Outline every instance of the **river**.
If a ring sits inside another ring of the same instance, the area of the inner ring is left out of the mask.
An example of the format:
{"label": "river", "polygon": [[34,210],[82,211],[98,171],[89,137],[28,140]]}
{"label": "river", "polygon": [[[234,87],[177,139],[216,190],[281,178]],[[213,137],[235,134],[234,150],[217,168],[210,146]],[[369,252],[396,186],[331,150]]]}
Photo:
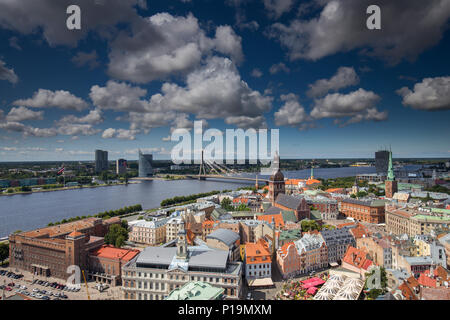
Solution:
{"label": "river", "polygon": [[[78,189],[7,196],[0,196],[0,238],[4,237],[17,230],[29,230],[45,226],[50,222],[60,221],[65,218],[95,214],[105,211],[113,210],[132,205],[141,204],[144,209],[159,207],[162,200],[176,196],[208,192],[214,190],[236,189],[241,186],[247,186],[252,184],[247,182],[234,182],[214,180],[199,181],[195,180],[176,180],[172,181],[154,180],[136,184],[122,185],[106,187]],[[319,178],[330,178],[352,176],[362,173],[371,173],[375,172],[375,167],[345,167],[343,168],[332,168],[314,169],[314,177]],[[301,170],[284,172],[285,176],[291,178],[308,178],[311,170]],[[245,176],[253,176],[249,174]]]}

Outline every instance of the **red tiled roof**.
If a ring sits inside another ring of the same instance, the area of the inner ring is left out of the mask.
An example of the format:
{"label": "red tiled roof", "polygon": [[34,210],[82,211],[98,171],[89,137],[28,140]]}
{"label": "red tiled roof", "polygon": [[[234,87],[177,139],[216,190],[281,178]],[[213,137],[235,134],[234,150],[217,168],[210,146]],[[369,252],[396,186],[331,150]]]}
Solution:
{"label": "red tiled roof", "polygon": [[431,278],[427,276],[423,273],[421,273],[418,280],[418,283],[423,286],[428,287],[436,288],[436,280]]}
{"label": "red tiled roof", "polygon": [[369,259],[367,258],[368,254],[366,251],[349,246],[345,255],[343,259],[343,262],[347,263],[360,269],[362,269],[366,270],[374,263]]}
{"label": "red tiled roof", "polygon": [[269,215],[263,215],[257,216],[257,220],[263,220],[269,223],[272,223],[272,217],[274,220],[275,226],[279,228],[280,227],[284,227],[284,222],[282,214],[280,213],[281,214]]}
{"label": "red tiled roof", "polygon": [[78,237],[83,235],[83,234],[77,231],[74,231],[72,232],[67,236],[71,237],[75,237],[73,238]]}
{"label": "red tiled roof", "polygon": [[116,259],[124,261],[129,261],[135,257],[140,251],[139,250],[129,249],[125,249],[117,248],[111,245],[103,245],[103,246],[96,250],[90,253],[91,255],[103,258],[112,259]]}
{"label": "red tiled roof", "polygon": [[403,295],[406,299],[407,300],[418,300],[417,296],[415,295],[413,291],[405,281],[398,287],[400,291],[401,290]]}
{"label": "red tiled roof", "polygon": [[405,281],[413,288],[414,288],[418,286],[419,286],[419,282],[414,278],[416,277],[412,276],[410,277]]}
{"label": "red tiled roof", "polygon": [[365,235],[366,236],[370,235],[368,229],[364,226],[361,224],[359,222],[355,228],[351,228],[350,231],[356,240],[357,239],[361,238]]}
{"label": "red tiled roof", "polygon": [[[272,263],[271,262],[271,255],[268,249],[267,243],[263,240],[261,238],[258,242],[254,243],[245,243],[246,264]],[[262,259],[265,258],[264,260]]]}

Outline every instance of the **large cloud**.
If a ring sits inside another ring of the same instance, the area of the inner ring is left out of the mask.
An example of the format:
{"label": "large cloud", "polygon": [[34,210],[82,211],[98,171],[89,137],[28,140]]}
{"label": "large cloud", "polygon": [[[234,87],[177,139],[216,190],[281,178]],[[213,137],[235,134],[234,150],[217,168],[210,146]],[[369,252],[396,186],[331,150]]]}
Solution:
{"label": "large cloud", "polygon": [[282,95],[280,100],[284,101],[284,105],[276,112],[274,113],[275,123],[278,126],[298,126],[302,124],[309,119],[304,107],[298,102],[298,95],[292,94]]}
{"label": "large cloud", "polygon": [[216,30],[215,38],[208,38],[200,27],[197,19],[191,13],[185,17],[173,16],[167,13],[159,13],[135,24],[130,32],[122,31],[111,44],[110,61],[108,71],[111,76],[121,80],[127,80],[139,83],[145,83],[157,79],[162,79],[175,74],[182,74],[190,71],[197,67],[205,55],[209,54],[214,50],[229,56],[237,62],[243,61],[241,38],[228,26],[219,26]]}
{"label": "large cloud", "polygon": [[224,118],[244,116],[251,117],[257,117],[270,110],[271,106],[272,98],[251,89],[246,82],[242,81],[235,66],[230,59],[214,57],[208,60],[206,64],[188,75],[186,81],[186,86],[182,87],[173,83],[165,83],[162,87],[162,93],[152,97],[152,102],[157,103],[165,109],[169,109],[185,113],[193,113],[204,119]]}
{"label": "large cloud", "polygon": [[19,122],[27,120],[42,120],[44,112],[42,111],[33,111],[25,107],[18,107],[16,108],[12,108],[6,117],[7,122],[8,121],[15,122]]}
{"label": "large cloud", "polygon": [[62,118],[57,122],[60,126],[64,125],[77,123],[80,124],[90,124],[92,125],[102,123],[104,119],[102,113],[102,111],[98,109],[96,109],[89,111],[89,112],[86,116],[78,117],[73,115],[69,115]]}
{"label": "large cloud", "polygon": [[88,105],[83,99],[79,98],[67,91],[61,90],[53,91],[44,89],[40,89],[34,93],[32,98],[26,99],[22,99],[14,101],[13,104],[17,106],[30,107],[39,108],[43,108],[54,107],[69,110],[75,110],[80,111],[88,107]]}
{"label": "large cloud", "polygon": [[150,111],[147,101],[140,99],[147,95],[147,90],[138,87],[134,87],[128,84],[110,80],[107,83],[105,87],[101,87],[97,85],[93,86],[89,95],[94,105],[101,109],[109,109],[117,111],[124,111],[131,112],[129,111],[141,112]]}
{"label": "large cloud", "polygon": [[0,58],[0,80],[5,80],[10,82],[14,84],[18,82],[19,79],[14,70],[15,69],[10,69],[6,67],[6,63],[2,60]]}
{"label": "large cloud", "polygon": [[376,109],[375,106],[380,99],[378,95],[371,91],[367,91],[361,88],[356,91],[346,94],[335,93],[326,95],[324,98],[316,99],[313,109],[310,114],[314,119],[331,118],[339,118],[350,117],[350,120],[345,124],[355,123],[364,120],[382,121],[387,119],[387,112],[381,112]]}
{"label": "large cloud", "polygon": [[316,97],[321,96],[327,93],[332,90],[336,91],[346,87],[355,85],[359,83],[359,78],[356,73],[354,69],[350,67],[340,67],[335,74],[329,79],[321,79],[310,85],[309,84],[310,89],[308,90],[307,95],[311,97]]}
{"label": "large cloud", "polygon": [[397,90],[397,93],[403,97],[402,105],[413,107],[411,108],[431,111],[446,110],[450,110],[450,77],[424,78],[421,83],[416,83],[412,91],[406,87]]}
{"label": "large cloud", "polygon": [[447,25],[450,14],[450,0],[435,0],[431,1],[417,0],[380,0],[375,3],[381,8],[382,30],[370,30],[366,28],[366,10],[368,6],[374,4],[372,0],[313,0],[323,7],[320,16],[306,20],[295,19],[288,24],[275,23],[271,26],[267,33],[269,37],[277,39],[283,47],[288,48],[290,60],[303,59],[316,60],[340,52],[345,52],[356,49],[364,49],[360,52],[368,55],[380,57],[392,63],[398,63],[402,58],[414,59],[423,51],[439,42]]}

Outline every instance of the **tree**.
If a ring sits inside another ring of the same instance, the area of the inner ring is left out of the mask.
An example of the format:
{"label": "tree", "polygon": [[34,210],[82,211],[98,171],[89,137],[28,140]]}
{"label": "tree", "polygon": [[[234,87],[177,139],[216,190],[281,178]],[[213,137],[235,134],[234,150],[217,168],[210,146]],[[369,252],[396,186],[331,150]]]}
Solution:
{"label": "tree", "polygon": [[3,263],[3,261],[7,259],[9,256],[9,245],[6,243],[0,243],[0,261],[2,265]]}
{"label": "tree", "polygon": [[226,197],[222,200],[221,205],[221,206],[224,210],[231,211],[233,210],[233,208],[231,204],[231,200],[227,197]]}
{"label": "tree", "polygon": [[121,225],[113,224],[110,228],[104,239],[105,243],[113,245],[117,247],[122,247],[124,244],[127,239],[128,241],[128,230]]}

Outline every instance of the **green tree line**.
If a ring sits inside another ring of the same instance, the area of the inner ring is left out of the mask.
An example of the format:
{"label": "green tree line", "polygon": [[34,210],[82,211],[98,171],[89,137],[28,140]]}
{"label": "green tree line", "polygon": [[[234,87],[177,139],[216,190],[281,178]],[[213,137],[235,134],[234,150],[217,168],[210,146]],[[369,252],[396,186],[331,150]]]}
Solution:
{"label": "green tree line", "polygon": [[166,199],[161,202],[160,205],[162,207],[174,205],[190,201],[196,200],[196,199],[210,196],[221,193],[229,192],[232,190],[228,190],[218,191],[215,190],[210,192],[204,193],[194,194],[186,196],[178,196],[171,198]]}
{"label": "green tree line", "polygon": [[141,204],[137,204],[132,206],[126,207],[120,209],[102,212],[95,215],[84,216],[80,216],[64,219],[59,222],[49,223],[48,226],[52,226],[66,223],[84,219],[90,217],[96,217],[104,219],[107,219],[113,217],[122,215],[139,211],[142,211],[142,206]]}

